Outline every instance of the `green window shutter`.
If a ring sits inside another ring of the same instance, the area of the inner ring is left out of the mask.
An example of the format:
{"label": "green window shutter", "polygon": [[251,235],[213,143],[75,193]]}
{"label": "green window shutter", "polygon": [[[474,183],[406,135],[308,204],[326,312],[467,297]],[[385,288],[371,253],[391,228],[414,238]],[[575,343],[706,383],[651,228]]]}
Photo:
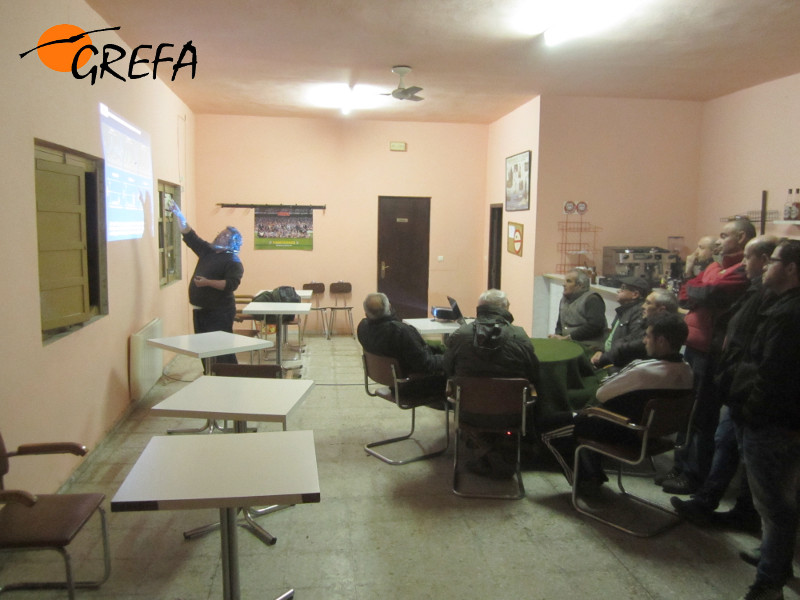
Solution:
{"label": "green window shutter", "polygon": [[68,164],[61,164],[43,160],[36,160],[36,190],[40,295],[42,330],[45,331],[87,321],[91,317],[86,230],[86,198],[84,176],[84,168]]}

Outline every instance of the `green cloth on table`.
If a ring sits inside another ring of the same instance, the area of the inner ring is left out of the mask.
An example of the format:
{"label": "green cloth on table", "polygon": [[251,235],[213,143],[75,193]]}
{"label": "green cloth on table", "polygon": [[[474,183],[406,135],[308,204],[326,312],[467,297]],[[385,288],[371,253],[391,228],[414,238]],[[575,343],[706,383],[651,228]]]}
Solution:
{"label": "green cloth on table", "polygon": [[593,398],[600,383],[600,374],[596,373],[587,356],[584,347],[573,341],[548,338],[532,338],[532,342],[537,357],[540,363],[540,380],[537,390],[538,399],[535,409],[536,416],[540,418],[549,416],[559,412],[577,410],[583,407]]}

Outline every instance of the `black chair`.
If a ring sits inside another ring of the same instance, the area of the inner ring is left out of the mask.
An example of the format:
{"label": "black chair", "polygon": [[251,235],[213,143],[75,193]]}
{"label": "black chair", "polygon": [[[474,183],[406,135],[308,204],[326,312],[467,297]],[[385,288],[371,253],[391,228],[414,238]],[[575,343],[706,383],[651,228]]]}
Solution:
{"label": "black chair", "polygon": [[[535,402],[535,390],[526,378],[458,377],[450,379],[449,393],[455,407],[456,438],[453,469],[453,492],[457,495],[469,497],[506,499],[520,499],[525,495],[520,466],[521,442],[526,433],[528,408]],[[480,434],[485,433],[514,435],[516,443],[516,455],[513,478],[516,482],[514,493],[486,492],[467,492],[460,486],[461,456],[460,447],[464,433]]]}
{"label": "black chair", "polygon": [[[329,329],[328,331],[327,315],[328,307],[319,307],[320,298],[325,294],[325,284],[318,282],[311,282],[302,285],[302,290],[312,290],[312,300],[314,305],[312,306],[311,310],[319,313],[321,317],[323,329],[323,333],[327,339]],[[301,335],[301,339],[304,337],[305,333],[308,316],[308,314],[304,315]]]}
{"label": "black chair", "polygon": [[[408,434],[365,444],[365,452],[391,465],[400,465],[437,456],[443,454],[449,446],[449,408],[446,397],[443,378],[439,376],[405,376],[397,359],[377,355],[363,351],[364,381],[365,390],[368,395],[381,398],[397,405],[401,410],[411,410],[411,428]],[[445,444],[443,448],[404,459],[393,459],[378,452],[373,448],[397,443],[412,439],[415,430],[416,416],[416,408],[422,406],[436,406],[444,410]],[[411,388],[424,386],[434,378],[442,380],[441,391],[421,394],[411,393]],[[383,386],[370,391],[370,380]]]}
{"label": "black chair", "polygon": [[[4,505],[0,511],[0,552],[15,552],[39,550],[52,550],[60,553],[65,563],[66,581],[26,581],[0,586],[0,591],[48,589],[66,589],[70,600],[75,599],[75,589],[97,589],[109,578],[111,567],[108,534],[105,513],[101,505],[105,496],[99,493],[69,494],[32,494],[26,491],[4,489],[3,478],[9,471],[9,458],[16,456],[70,453],[81,457],[86,454],[86,447],[72,443],[46,443],[21,445],[16,451],[8,452],[0,434],[0,504]],[[93,581],[75,581],[68,546],[96,512],[100,514],[104,562],[104,572],[101,579]]]}
{"label": "black chair", "polygon": [[[588,437],[577,437],[572,480],[572,502],[575,509],[582,514],[637,537],[649,537],[662,532],[679,523],[680,519],[672,510],[626,491],[622,483],[623,464],[638,466],[648,461],[653,457],[674,449],[676,445],[674,438],[677,433],[685,433],[688,440],[695,403],[694,391],[675,397],[656,398],[648,401],[638,422],[599,407],[584,409],[583,414],[592,419],[601,419],[624,432],[628,432],[626,441],[612,442],[595,440]],[[634,529],[602,516],[600,512],[585,510],[578,501],[579,465],[582,452],[593,452],[617,460],[617,481],[620,495],[674,517],[656,527]]]}
{"label": "black chair", "polygon": [[334,300],[334,305],[327,307],[330,312],[330,316],[328,324],[328,338],[329,340],[334,331],[335,320],[337,313],[343,312],[347,315],[352,335],[355,339],[356,335],[352,314],[353,306],[347,304],[348,297],[352,292],[352,286],[350,282],[338,281],[340,282],[331,283],[329,287],[329,291]]}

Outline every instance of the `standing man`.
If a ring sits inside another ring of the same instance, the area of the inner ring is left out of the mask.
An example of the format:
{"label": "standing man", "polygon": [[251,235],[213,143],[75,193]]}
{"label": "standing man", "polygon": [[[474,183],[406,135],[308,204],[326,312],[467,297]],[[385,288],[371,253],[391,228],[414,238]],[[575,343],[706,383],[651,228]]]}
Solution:
{"label": "standing man", "polygon": [[646,358],[647,354],[643,340],[646,327],[644,323],[643,306],[645,299],[650,292],[650,285],[644,278],[636,276],[621,277],[621,286],[616,294],[619,305],[616,309],[616,317],[612,323],[611,330],[606,339],[603,350],[598,351],[590,358],[592,365],[596,368],[612,367],[616,370],[636,359]]}
{"label": "standing man", "polygon": [[690,279],[698,275],[709,265],[713,262],[715,248],[718,241],[712,236],[703,236],[698,240],[697,247],[687,258],[684,268],[684,279]]}
{"label": "standing man", "polygon": [[675,452],[675,467],[662,478],[658,478],[665,492],[675,494],[693,494],[708,475],[714,451],[714,434],[718,423],[721,404],[713,380],[715,365],[720,355],[726,327],[731,315],[730,310],[738,298],[744,294],[750,284],[742,264],[745,244],[757,234],[752,224],[747,218],[737,218],[725,224],[718,240],[721,262],[713,262],[699,275],[687,281],[681,289],[679,299],[682,306],[689,309],[685,319],[689,329],[685,356],[695,375],[697,399],[690,437],[682,449]]}
{"label": "standing man", "polygon": [[559,308],[559,314],[554,334],[549,334],[550,338],[573,340],[581,343],[585,346],[595,350],[602,347],[605,339],[607,324],[605,313],[605,303],[599,294],[590,290],[590,278],[583,270],[572,270],[565,274],[563,293]]}
{"label": "standing man", "polygon": [[[232,332],[236,309],[234,292],[240,284],[243,273],[243,267],[238,255],[242,242],[242,236],[236,228],[229,226],[222,230],[211,243],[201,239],[190,226],[177,204],[172,203],[170,209],[177,218],[184,242],[199,257],[189,288],[189,300],[193,308],[193,320],[195,333],[218,331]],[[217,363],[237,363],[234,353],[217,357]]]}
{"label": "standing man", "polygon": [[800,354],[800,240],[783,240],[778,245],[763,276],[763,285],[775,294],[776,300],[762,312],[764,318],[746,351],[731,387],[731,411],[735,422],[742,427],[742,451],[755,506],[762,519],[762,537],[755,581],[743,600],[783,600],[782,589],[791,571],[798,526],[798,493],[800,486]]}
{"label": "standing man", "polygon": [[715,375],[715,383],[718,394],[724,404],[714,439],[715,449],[710,470],[706,479],[690,500],[682,500],[674,495],[670,500],[677,512],[688,519],[701,524],[710,523],[746,530],[760,530],[760,518],[754,507],[745,472],[742,476],[739,493],[733,509],[725,513],[714,513],[739,468],[741,435],[731,418],[728,397],[731,383],[762,319],[762,314],[774,298],[772,292],[763,288],[762,277],[779,240],[773,236],[760,236],[750,240],[746,246],[743,262],[747,276],[751,283],[746,293],[737,302],[732,309],[733,315],[728,324],[725,340]]}

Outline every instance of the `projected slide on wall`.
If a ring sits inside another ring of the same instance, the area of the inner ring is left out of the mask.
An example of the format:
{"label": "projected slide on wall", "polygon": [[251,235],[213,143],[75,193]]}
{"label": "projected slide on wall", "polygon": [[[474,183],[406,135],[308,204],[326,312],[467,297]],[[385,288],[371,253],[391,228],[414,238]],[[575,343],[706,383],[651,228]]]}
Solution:
{"label": "projected slide on wall", "polygon": [[153,198],[153,183],[150,139],[149,135],[112,112],[106,105],[100,104],[101,130],[105,169],[107,241],[114,241],[141,238],[145,230],[145,216],[152,224]]}

